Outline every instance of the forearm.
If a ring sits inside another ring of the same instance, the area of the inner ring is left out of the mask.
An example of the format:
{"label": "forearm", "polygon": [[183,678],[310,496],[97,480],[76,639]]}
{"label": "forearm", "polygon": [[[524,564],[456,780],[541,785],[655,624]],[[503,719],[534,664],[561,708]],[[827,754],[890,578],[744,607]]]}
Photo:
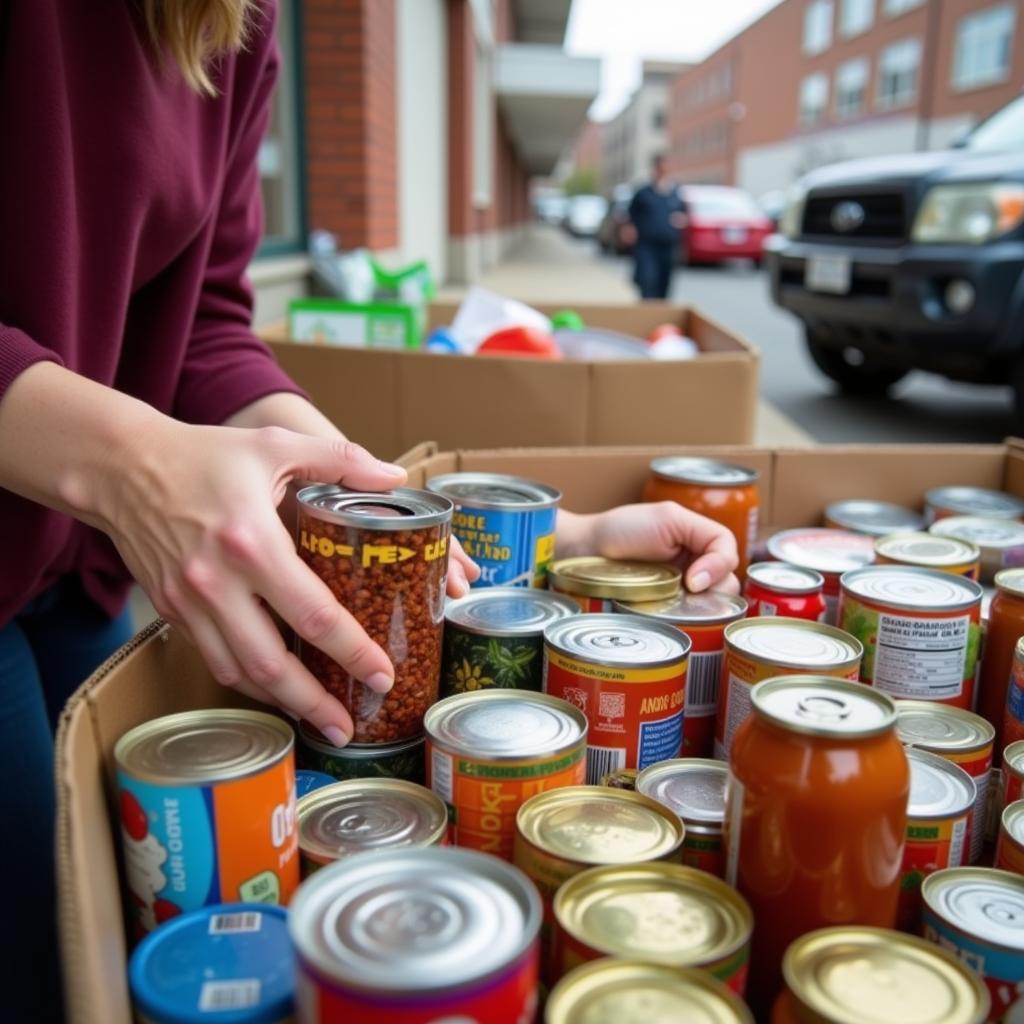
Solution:
{"label": "forearm", "polygon": [[596,553],[595,545],[595,528],[598,517],[596,514],[579,514],[559,509],[556,524],[556,546],[555,555],[558,559]]}
{"label": "forearm", "polygon": [[294,393],[278,392],[263,397],[243,408],[225,421],[224,426],[252,428],[279,426],[304,434],[329,439],[344,437],[341,431],[306,399]]}

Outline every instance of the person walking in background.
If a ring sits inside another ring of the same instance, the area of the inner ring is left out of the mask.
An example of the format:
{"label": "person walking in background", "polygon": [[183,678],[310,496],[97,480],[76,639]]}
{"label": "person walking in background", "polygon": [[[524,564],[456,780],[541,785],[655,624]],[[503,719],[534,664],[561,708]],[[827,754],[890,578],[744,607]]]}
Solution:
{"label": "person walking in background", "polygon": [[672,271],[678,259],[682,231],[686,225],[686,211],[678,187],[668,176],[666,160],[663,155],[657,155],[652,162],[652,180],[636,192],[629,206],[629,217],[635,233],[634,242],[635,271],[633,276],[643,299],[667,299]]}

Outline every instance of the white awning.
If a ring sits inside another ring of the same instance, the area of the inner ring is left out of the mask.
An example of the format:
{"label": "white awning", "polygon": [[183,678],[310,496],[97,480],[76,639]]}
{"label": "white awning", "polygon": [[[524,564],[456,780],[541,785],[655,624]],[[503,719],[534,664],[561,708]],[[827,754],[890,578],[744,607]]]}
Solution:
{"label": "white awning", "polygon": [[563,42],[569,17],[572,0],[514,0],[514,17],[516,29],[516,38],[523,43],[534,43],[561,46]]}

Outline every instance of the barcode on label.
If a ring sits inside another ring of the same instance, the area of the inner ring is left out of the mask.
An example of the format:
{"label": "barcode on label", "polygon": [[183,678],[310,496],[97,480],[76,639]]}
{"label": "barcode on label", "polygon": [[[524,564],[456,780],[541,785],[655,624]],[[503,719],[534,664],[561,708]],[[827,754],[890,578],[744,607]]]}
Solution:
{"label": "barcode on label", "polygon": [[448,804],[453,803],[453,758],[442,750],[434,749],[431,754],[431,789]]}
{"label": "barcode on label", "polygon": [[225,934],[255,932],[260,930],[262,922],[262,913],[254,911],[212,915],[209,922],[209,934]]}
{"label": "barcode on label", "polygon": [[687,681],[686,704],[686,715],[702,717],[714,713],[717,705],[719,681],[721,668],[722,651],[695,653],[690,654]]}
{"label": "barcode on label", "polygon": [[200,991],[199,1012],[212,1012],[244,1009],[259,1005],[261,990],[261,981],[255,978],[224,981],[208,981],[203,983]]}
{"label": "barcode on label", "polygon": [[625,767],[626,763],[626,750],[622,748],[608,748],[588,746],[587,751],[587,783],[594,785],[600,784],[602,777],[609,773]]}

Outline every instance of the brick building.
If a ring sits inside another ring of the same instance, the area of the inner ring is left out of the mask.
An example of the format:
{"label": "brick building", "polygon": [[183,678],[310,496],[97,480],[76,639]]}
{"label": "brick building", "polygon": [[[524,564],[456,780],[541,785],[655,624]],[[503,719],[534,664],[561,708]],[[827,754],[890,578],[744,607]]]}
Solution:
{"label": "brick building", "polygon": [[669,121],[672,171],[682,180],[738,184],[757,195],[785,187],[807,170],[836,160],[944,147],[966,129],[1019,93],[1024,85],[1024,0],[784,0],[698,65],[680,75],[673,83]]}

